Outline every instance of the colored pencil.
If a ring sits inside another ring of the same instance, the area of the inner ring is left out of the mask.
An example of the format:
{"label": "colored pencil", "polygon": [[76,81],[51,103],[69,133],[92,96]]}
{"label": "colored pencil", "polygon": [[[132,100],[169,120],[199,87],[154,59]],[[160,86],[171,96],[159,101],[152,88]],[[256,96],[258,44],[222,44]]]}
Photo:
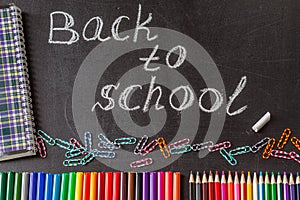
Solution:
{"label": "colored pencil", "polygon": [[235,172],[234,183],[234,199],[236,200],[240,200],[241,198],[241,186],[239,182],[239,179],[238,174],[239,173]]}
{"label": "colored pencil", "polygon": [[219,176],[219,174],[217,170],[215,173],[214,187],[215,195],[215,200],[221,200],[221,186]]}
{"label": "colored pencil", "polygon": [[275,178],[274,172],[272,172],[271,177],[271,198],[272,200],[276,200],[277,198],[277,192],[276,189],[277,191],[277,186]]}
{"label": "colored pencil", "polygon": [[247,200],[247,186],[245,176],[244,171],[242,171],[241,176],[240,182],[241,190],[241,200]]}
{"label": "colored pencil", "polygon": [[248,172],[247,179],[247,200],[252,200],[253,198],[253,187],[251,178],[251,174],[249,170]]}
{"label": "colored pencil", "polygon": [[50,200],[52,199],[53,183],[53,174],[51,174],[47,173],[45,176],[45,185],[44,200]]}
{"label": "colored pencil", "polygon": [[29,172],[23,172],[22,175],[22,181],[21,196],[21,200],[28,200],[29,183],[29,181],[30,176]]}
{"label": "colored pencil", "polygon": [[189,200],[194,200],[195,185],[194,177],[192,171],[190,172],[189,183]]}
{"label": "colored pencil", "polygon": [[207,172],[203,171],[202,182],[202,200],[208,200],[208,186],[206,173]]}
{"label": "colored pencil", "polygon": [[[97,200],[104,200],[105,196],[104,194],[105,192],[105,173],[103,172],[98,172],[97,175]],[[126,190],[128,188],[125,188],[125,192]],[[127,196],[126,197],[127,199]],[[121,200],[121,197],[120,198]]]}
{"label": "colored pencil", "polygon": [[137,172],[135,174],[135,200],[139,200],[142,199],[142,189],[141,184],[142,186],[142,174]]}
{"label": "colored pencil", "polygon": [[[196,194],[195,196],[196,200],[201,200],[202,197],[201,192],[201,181],[199,172],[197,170],[196,176],[196,180],[195,184]],[[189,180],[193,182],[194,181],[192,176],[192,180]],[[194,199],[193,197],[191,198],[189,199],[191,199],[195,200]]]}
{"label": "colored pencil", "polygon": [[[127,200],[134,200],[134,173],[132,172],[128,172],[128,178],[127,189],[128,187],[127,192]],[[108,200],[110,199],[106,199],[104,200]]]}
{"label": "colored pencil", "polygon": [[[105,196],[104,194],[105,198],[103,199],[107,200],[111,200],[112,198],[112,193],[113,189],[112,187],[113,181],[112,176],[113,178],[113,173],[111,172],[105,172]],[[134,199],[129,199],[132,200]]]}
{"label": "colored pencil", "polygon": [[214,200],[214,183],[212,171],[209,172],[208,185],[208,199],[210,200]]}
{"label": "colored pencil", "polygon": [[265,186],[265,200],[271,200],[271,186],[268,174],[268,172],[265,173],[265,178],[264,182]]}
{"label": "colored pencil", "polygon": [[149,195],[149,199],[152,200],[157,200],[157,173],[155,172],[150,172],[150,184]]}
{"label": "colored pencil", "polygon": [[90,172],[84,172],[83,175],[83,183],[82,196],[82,200],[89,200],[90,198],[90,181],[91,177],[90,176]]}
{"label": "colored pencil", "polygon": [[297,171],[296,178],[296,186],[297,196],[297,200],[300,200],[300,177],[298,172]]}
{"label": "colored pencil", "polygon": [[70,172],[68,178],[69,176],[68,185],[68,191],[67,200],[75,200],[75,196],[76,184],[76,173],[74,172]]}
{"label": "colored pencil", "polygon": [[289,191],[289,187],[288,180],[286,172],[284,172],[283,179],[283,199],[285,200],[289,200],[290,198]]}
{"label": "colored pencil", "polygon": [[[173,200],[180,200],[180,189],[181,191],[180,186],[180,172],[174,172],[173,183]],[[155,194],[156,196],[156,193]]]}
{"label": "colored pencil", "polygon": [[149,184],[150,176],[149,172],[145,172],[141,173],[143,174],[143,186],[142,184],[143,191],[142,189],[143,193],[143,200],[149,200],[150,194],[150,186]]}
{"label": "colored pencil", "polygon": [[278,172],[277,179],[277,200],[283,200],[283,190],[282,179],[280,173],[281,172]]}
{"label": "colored pencil", "polygon": [[289,189],[290,196],[290,200],[296,200],[296,195],[295,191],[296,193],[295,187],[295,183],[293,178],[293,174],[291,173],[290,172],[289,183],[289,187],[290,191]]}
{"label": "colored pencil", "polygon": [[224,170],[223,172],[222,170],[221,183],[221,199],[223,200],[227,200],[228,198],[228,191],[226,179]]}
{"label": "colored pencil", "polygon": [[29,187],[28,196],[28,200],[36,200],[36,196],[37,184],[37,173],[35,172],[31,172],[30,174]]}
{"label": "colored pencil", "polygon": [[83,192],[83,172],[77,172],[76,175],[76,180],[75,195],[75,200],[82,200]]}
{"label": "colored pencil", "polygon": [[90,200],[96,200],[97,198],[97,172],[91,172],[90,175]]}
{"label": "colored pencil", "polygon": [[6,198],[6,193],[7,177],[7,173],[5,172],[0,172],[0,192],[1,190],[0,195],[0,200],[5,200]]}
{"label": "colored pencil", "polygon": [[259,178],[258,188],[259,200],[264,200],[265,198],[265,189],[263,175],[262,171],[260,171]]}
{"label": "colored pencil", "polygon": [[61,174],[54,174],[53,181],[53,187],[52,200],[59,200],[60,194],[61,177]]}
{"label": "colored pencil", "polygon": [[119,200],[120,196],[120,172],[114,172],[113,175],[113,198],[111,199],[115,200]]}
{"label": "colored pencil", "polygon": [[[158,200],[164,200],[165,198],[165,173],[163,172],[158,172]],[[137,198],[136,200],[138,200]]]}
{"label": "colored pencil", "polygon": [[228,200],[234,200],[234,186],[232,177],[231,172],[230,170],[228,173],[227,187],[228,185],[228,193],[227,191],[228,195]]}
{"label": "colored pencil", "polygon": [[[127,200],[127,174],[125,172],[121,172],[120,177],[120,200]],[[98,175],[98,179],[99,181],[99,177]],[[99,199],[97,200],[101,200],[103,199]]]}
{"label": "colored pencil", "polygon": [[37,187],[36,200],[44,200],[45,183],[45,173],[43,172],[38,172],[37,175]]}
{"label": "colored pencil", "polygon": [[173,185],[173,173],[171,172],[166,172],[165,175],[165,200],[173,200],[173,191],[172,193]]}
{"label": "colored pencil", "polygon": [[8,172],[7,174],[7,178],[6,193],[6,200],[13,200],[14,183],[14,179],[15,173],[13,172]]}
{"label": "colored pencil", "polygon": [[62,173],[61,177],[61,181],[60,196],[60,200],[67,200],[68,196],[68,190],[69,174],[67,173]]}
{"label": "colored pencil", "polygon": [[254,172],[253,176],[252,187],[253,185],[252,189],[253,195],[253,200],[258,200],[259,195],[258,192],[258,183],[257,174],[258,173]]}
{"label": "colored pencil", "polygon": [[21,196],[22,179],[22,173],[17,172],[15,173],[14,182],[14,189],[13,200],[20,200]]}

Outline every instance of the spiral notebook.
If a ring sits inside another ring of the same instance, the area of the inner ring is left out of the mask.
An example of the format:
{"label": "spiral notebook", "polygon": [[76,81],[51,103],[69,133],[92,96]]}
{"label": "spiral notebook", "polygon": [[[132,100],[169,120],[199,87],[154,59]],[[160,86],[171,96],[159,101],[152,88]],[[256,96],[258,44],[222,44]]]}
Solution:
{"label": "spiral notebook", "polygon": [[22,23],[21,10],[13,4],[6,7],[0,7],[0,161],[12,159],[31,155],[35,155],[36,151],[35,146],[34,134],[35,130],[33,121],[30,89],[28,77],[28,70],[27,66]]}

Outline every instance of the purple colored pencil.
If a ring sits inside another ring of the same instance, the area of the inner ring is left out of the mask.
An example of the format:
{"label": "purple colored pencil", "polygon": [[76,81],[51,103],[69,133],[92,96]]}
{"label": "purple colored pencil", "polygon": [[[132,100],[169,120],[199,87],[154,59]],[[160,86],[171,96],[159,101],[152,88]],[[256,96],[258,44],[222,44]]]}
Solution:
{"label": "purple colored pencil", "polygon": [[150,190],[149,183],[149,172],[143,172],[143,193],[142,197],[143,195],[143,200],[149,200],[149,188]]}
{"label": "purple colored pencil", "polygon": [[296,196],[295,183],[293,177],[293,175],[294,174],[290,173],[289,182],[289,187],[290,191],[289,189],[290,196],[290,200],[296,200]]}
{"label": "purple colored pencil", "polygon": [[165,200],[165,173],[163,172],[159,172],[157,173],[158,187],[158,197],[157,197],[158,199],[156,200]]}
{"label": "purple colored pencil", "polygon": [[284,200],[290,200],[289,189],[289,185],[287,176],[286,172],[284,172],[283,179],[283,196]]}
{"label": "purple colored pencil", "polygon": [[155,172],[151,172],[150,175],[150,200],[157,200],[157,173]]}

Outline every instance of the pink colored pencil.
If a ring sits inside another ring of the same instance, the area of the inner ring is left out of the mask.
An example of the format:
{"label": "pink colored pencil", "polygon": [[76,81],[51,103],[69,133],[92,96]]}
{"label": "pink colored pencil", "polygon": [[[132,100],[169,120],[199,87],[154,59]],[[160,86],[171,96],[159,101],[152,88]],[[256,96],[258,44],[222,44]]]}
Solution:
{"label": "pink colored pencil", "polygon": [[226,200],[228,199],[228,195],[227,190],[228,190],[227,188],[227,184],[225,175],[224,171],[222,171],[221,184],[221,200]]}
{"label": "pink colored pencil", "polygon": [[238,174],[239,173],[235,172],[234,185],[234,200],[241,200],[241,187],[239,181]]}
{"label": "pink colored pencil", "polygon": [[158,182],[157,180],[158,184],[158,193],[157,200],[165,200],[165,173],[163,172],[158,172],[157,175],[158,177],[157,178]]}

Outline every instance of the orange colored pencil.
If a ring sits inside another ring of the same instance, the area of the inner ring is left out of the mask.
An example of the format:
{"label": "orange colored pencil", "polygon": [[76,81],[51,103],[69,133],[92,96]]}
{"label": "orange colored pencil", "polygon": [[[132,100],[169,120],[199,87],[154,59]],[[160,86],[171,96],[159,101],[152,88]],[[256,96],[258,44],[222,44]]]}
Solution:
{"label": "orange colored pencil", "polygon": [[180,200],[180,172],[174,172],[173,181],[173,200]]}
{"label": "orange colored pencil", "polygon": [[228,178],[227,182],[228,186],[228,200],[234,200],[234,186],[232,176],[230,170],[228,173]]}
{"label": "orange colored pencil", "polygon": [[96,200],[97,198],[97,172],[91,172],[90,187],[90,200]]}

